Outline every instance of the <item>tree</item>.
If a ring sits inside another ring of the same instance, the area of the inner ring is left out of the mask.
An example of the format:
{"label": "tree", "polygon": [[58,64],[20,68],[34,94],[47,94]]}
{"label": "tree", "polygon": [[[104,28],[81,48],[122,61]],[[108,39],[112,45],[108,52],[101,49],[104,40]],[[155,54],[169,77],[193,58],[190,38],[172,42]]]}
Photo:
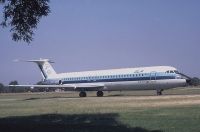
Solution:
{"label": "tree", "polygon": [[[9,92],[16,92],[16,87],[9,87]],[[15,81],[12,81],[8,84],[11,85],[18,85],[18,83],[15,79]]]}
{"label": "tree", "polygon": [[1,25],[2,27],[6,27],[10,26],[11,27],[10,32],[12,32],[12,39],[15,41],[23,40],[24,41],[28,43],[29,43],[33,40],[33,36],[34,34],[33,30],[37,28],[37,24],[38,24],[41,18],[41,17],[46,16],[50,13],[50,9],[48,4],[49,2],[49,0],[0,0],[0,4],[4,4],[3,21],[2,20]]}
{"label": "tree", "polygon": [[4,86],[1,82],[0,85],[0,93],[4,92]]}
{"label": "tree", "polygon": [[8,84],[11,85],[18,85],[18,83],[15,79],[15,81],[12,81]]}

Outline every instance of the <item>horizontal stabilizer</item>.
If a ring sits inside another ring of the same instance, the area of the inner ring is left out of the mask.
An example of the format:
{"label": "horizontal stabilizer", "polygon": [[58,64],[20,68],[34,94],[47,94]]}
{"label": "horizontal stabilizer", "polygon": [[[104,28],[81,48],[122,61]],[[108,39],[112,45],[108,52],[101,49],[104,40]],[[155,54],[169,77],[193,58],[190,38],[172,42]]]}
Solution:
{"label": "horizontal stabilizer", "polygon": [[43,79],[47,79],[56,77],[57,74],[50,63],[54,63],[54,62],[48,59],[44,59],[30,60],[21,60],[17,59],[13,61],[16,62],[32,62],[37,64],[40,70],[43,77]]}
{"label": "horizontal stabilizer", "polygon": [[16,59],[12,61],[17,62],[36,62],[40,63],[45,62],[54,63],[54,62],[48,59],[43,59],[29,60],[24,60],[20,59]]}

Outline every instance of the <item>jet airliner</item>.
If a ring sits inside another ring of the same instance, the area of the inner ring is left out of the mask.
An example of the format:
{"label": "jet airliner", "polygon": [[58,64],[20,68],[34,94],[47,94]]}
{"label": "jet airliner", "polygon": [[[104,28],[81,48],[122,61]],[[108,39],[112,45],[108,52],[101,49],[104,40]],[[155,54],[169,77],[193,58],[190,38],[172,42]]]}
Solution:
{"label": "jet airliner", "polygon": [[53,62],[48,59],[41,59],[37,60],[26,60],[26,62],[33,62],[37,64],[40,70],[43,77],[43,83],[46,85],[9,85],[12,86],[22,87],[26,87],[57,88],[63,88],[67,90],[77,91],[81,92],[79,94],[80,97],[87,97],[86,91],[97,91],[96,95],[101,98],[104,94],[103,91],[112,91],[135,90],[156,90],[158,95],[162,95],[162,91],[168,89],[185,86],[190,82],[190,78],[183,74],[178,72],[176,68],[169,66],[156,66],[148,67],[128,68],[116,69],[104,70],[88,71],[78,72],[60,73],[56,73],[51,64]]}

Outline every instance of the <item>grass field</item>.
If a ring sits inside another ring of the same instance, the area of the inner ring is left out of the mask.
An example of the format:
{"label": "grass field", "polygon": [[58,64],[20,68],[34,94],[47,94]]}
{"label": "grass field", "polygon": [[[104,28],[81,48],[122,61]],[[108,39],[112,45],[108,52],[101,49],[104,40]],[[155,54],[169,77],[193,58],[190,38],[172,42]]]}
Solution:
{"label": "grass field", "polygon": [[41,131],[74,132],[98,132],[102,131],[107,132],[113,132],[117,131],[124,132],[200,132],[200,88],[189,88],[187,89],[174,89],[165,91],[163,96],[155,96],[155,91],[142,91],[120,92],[105,93],[105,97],[96,97],[94,92],[89,92],[87,98],[79,98],[77,92],[53,93],[30,93],[8,94],[0,94],[0,132],[10,131],[31,132]]}

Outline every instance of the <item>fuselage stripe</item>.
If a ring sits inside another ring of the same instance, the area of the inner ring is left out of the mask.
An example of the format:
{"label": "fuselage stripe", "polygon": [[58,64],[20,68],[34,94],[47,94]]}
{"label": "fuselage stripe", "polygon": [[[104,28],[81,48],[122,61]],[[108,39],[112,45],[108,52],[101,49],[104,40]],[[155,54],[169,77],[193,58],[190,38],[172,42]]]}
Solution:
{"label": "fuselage stripe", "polygon": [[119,78],[111,79],[113,78],[109,79],[102,79],[92,80],[94,79],[88,80],[78,80],[66,81],[62,81],[62,84],[67,84],[82,83],[91,83],[106,82],[113,82],[128,81],[137,81],[152,80],[160,80],[164,79],[162,80],[167,79],[175,79],[175,76],[157,76],[155,77],[145,77],[129,78]]}

